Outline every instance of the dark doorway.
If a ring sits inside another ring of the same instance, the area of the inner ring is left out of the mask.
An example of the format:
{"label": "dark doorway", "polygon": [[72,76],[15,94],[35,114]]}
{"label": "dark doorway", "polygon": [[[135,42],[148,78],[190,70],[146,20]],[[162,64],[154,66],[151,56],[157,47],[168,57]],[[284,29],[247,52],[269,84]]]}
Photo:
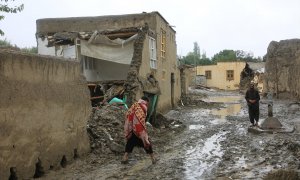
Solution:
{"label": "dark doorway", "polygon": [[174,99],[174,91],[175,77],[174,73],[171,73],[171,100],[172,108],[176,107],[175,106]]}

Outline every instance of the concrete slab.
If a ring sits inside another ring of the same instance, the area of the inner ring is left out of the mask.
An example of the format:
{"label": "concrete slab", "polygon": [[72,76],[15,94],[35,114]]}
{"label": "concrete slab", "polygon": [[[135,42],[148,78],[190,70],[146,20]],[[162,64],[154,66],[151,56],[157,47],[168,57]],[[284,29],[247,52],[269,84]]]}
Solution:
{"label": "concrete slab", "polygon": [[248,132],[256,134],[265,133],[292,133],[295,131],[295,127],[293,126],[283,125],[282,128],[272,129],[262,129],[258,127],[248,127]]}

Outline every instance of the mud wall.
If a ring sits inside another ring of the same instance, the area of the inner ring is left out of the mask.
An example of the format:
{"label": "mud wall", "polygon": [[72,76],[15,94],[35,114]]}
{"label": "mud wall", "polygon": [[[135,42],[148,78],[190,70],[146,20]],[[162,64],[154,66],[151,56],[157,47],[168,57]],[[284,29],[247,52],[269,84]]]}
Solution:
{"label": "mud wall", "polygon": [[147,22],[151,29],[155,29],[155,17],[158,12],[154,12],[150,13],[133,14],[123,15],[102,16],[92,17],[82,17],[60,18],[52,18],[40,19],[36,21],[37,34],[44,34],[60,32],[74,32],[72,31],[78,32],[82,31],[82,32],[98,30],[113,29],[120,29],[120,27],[124,28],[135,27],[142,27]]}
{"label": "mud wall", "polygon": [[0,50],[0,168],[0,179],[8,179],[10,175],[16,174],[19,179],[23,179],[36,177],[52,169],[56,169],[64,166],[73,159],[89,151],[89,142],[86,130],[86,125],[90,110],[89,93],[84,80],[80,73],[80,68],[79,63],[75,62],[65,61],[61,59],[44,56],[31,55],[10,51]]}
{"label": "mud wall", "polygon": [[273,41],[269,44],[267,53],[266,58],[265,77],[264,86],[264,94],[270,91],[274,92],[277,97],[282,98],[291,98],[300,99],[300,43],[300,39],[291,39],[289,40],[283,40],[279,42]]}

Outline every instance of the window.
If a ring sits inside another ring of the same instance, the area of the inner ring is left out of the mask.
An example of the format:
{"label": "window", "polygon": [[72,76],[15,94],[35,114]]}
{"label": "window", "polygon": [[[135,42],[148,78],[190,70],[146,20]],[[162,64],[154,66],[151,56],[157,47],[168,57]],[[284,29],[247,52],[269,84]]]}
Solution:
{"label": "window", "polygon": [[211,71],[205,71],[206,80],[207,79],[212,79]]}
{"label": "window", "polygon": [[234,71],[232,70],[227,70],[226,76],[226,80],[230,80],[228,81],[233,80],[234,80]]}
{"label": "window", "polygon": [[150,58],[150,67],[154,69],[157,69],[157,65],[156,52],[156,40],[154,38],[150,37],[149,42]]}
{"label": "window", "polygon": [[166,54],[166,30],[165,32],[162,28],[161,30],[161,57],[164,58],[165,58]]}

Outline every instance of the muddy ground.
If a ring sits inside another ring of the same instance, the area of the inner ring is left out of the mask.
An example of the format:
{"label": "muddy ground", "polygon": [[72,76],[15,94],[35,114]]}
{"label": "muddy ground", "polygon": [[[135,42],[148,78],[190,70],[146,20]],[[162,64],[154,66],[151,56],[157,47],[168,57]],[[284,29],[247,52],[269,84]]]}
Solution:
{"label": "muddy ground", "polygon": [[[283,179],[297,179],[300,171],[300,108],[299,104],[290,100],[274,100],[274,115],[283,123],[290,126],[295,126],[295,132],[286,134],[280,133],[267,133],[257,134],[248,132],[249,123],[247,108],[243,95],[238,92],[223,92],[212,90],[191,90],[192,98],[181,102],[184,104],[164,115],[168,118],[168,124],[163,125],[159,128],[149,128],[155,153],[159,160],[156,164],[152,165],[150,158],[140,149],[135,149],[129,160],[129,164],[124,165],[120,163],[124,144],[122,124],[122,116],[114,120],[110,128],[114,130],[104,130],[105,126],[101,127],[94,123],[90,130],[103,132],[93,136],[92,144],[93,152],[86,157],[81,157],[71,162],[64,168],[46,173],[41,179],[198,179],[265,179],[268,173],[276,172],[275,177]],[[263,97],[260,104],[260,120],[267,118],[267,102]],[[113,146],[111,146],[113,139],[118,139]],[[115,133],[114,127],[118,127],[119,131]],[[105,140],[104,136],[109,136],[110,140]]]}

